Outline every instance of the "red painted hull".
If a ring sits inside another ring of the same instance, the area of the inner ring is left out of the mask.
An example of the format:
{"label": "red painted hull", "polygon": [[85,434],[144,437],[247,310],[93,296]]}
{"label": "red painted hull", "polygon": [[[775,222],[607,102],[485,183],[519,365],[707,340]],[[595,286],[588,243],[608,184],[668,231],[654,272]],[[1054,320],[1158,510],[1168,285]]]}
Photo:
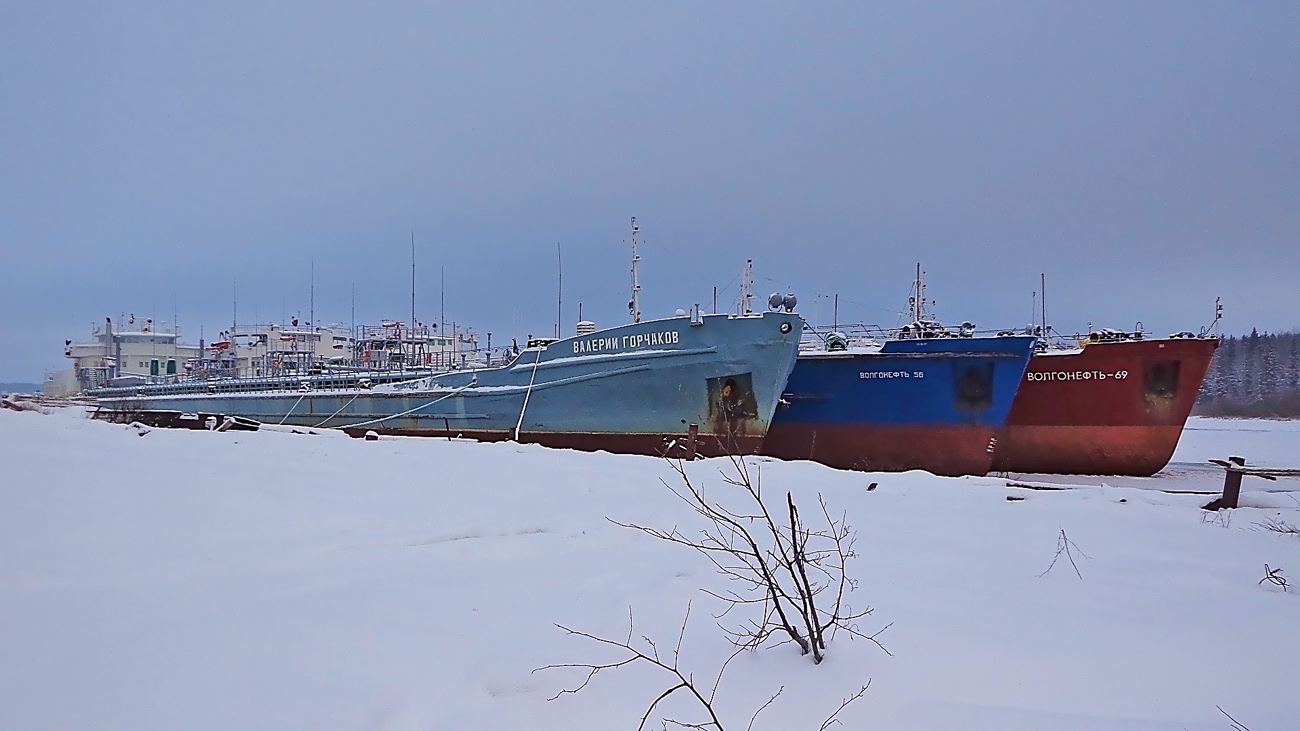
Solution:
{"label": "red painted hull", "polygon": [[1087,344],[1080,353],[1036,355],[1029,364],[996,447],[992,470],[1010,472],[1152,476],[1170,460],[1218,343],[1212,339],[1167,339]]}
{"label": "red painted hull", "polygon": [[[605,451],[613,453],[674,457],[688,457],[688,437],[687,433],[675,434],[533,433],[526,432],[520,435],[519,442],[582,451]],[[511,441],[513,433],[501,431],[460,431],[450,432],[440,429],[407,429],[393,430],[366,428],[348,428],[343,430],[351,436],[362,437],[368,431],[390,435],[471,439],[486,442]],[[695,452],[697,456],[710,457],[759,453],[763,437],[738,435],[726,441],[712,435],[701,434],[697,437]]]}
{"label": "red painted hull", "polygon": [[993,446],[997,427],[978,425],[926,425],[922,426],[845,424],[841,425],[812,425],[796,423],[783,423],[778,420],[769,428],[764,454],[784,459],[811,459],[835,468],[871,471],[901,471],[923,469],[939,475],[983,475],[990,470],[994,457]]}

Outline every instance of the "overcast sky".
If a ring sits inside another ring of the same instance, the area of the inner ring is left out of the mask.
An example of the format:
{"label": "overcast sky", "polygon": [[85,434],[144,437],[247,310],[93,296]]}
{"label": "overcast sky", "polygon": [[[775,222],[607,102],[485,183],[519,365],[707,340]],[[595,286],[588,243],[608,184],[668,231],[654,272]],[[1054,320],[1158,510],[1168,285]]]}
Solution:
{"label": "overcast sky", "polygon": [[410,232],[416,236],[418,318],[436,322],[443,268],[447,317],[493,334],[494,343],[552,331],[556,315],[556,244],[563,251],[564,331],[571,334],[578,310],[604,327],[627,321],[629,216],[641,222],[643,311],[649,319],[698,303],[733,308],[738,273],[753,257],[758,293],[793,291],[806,318],[827,323],[838,292],[841,320],[898,325],[916,262],[922,262],[939,317],[995,328],[1028,323],[1040,271],[1047,275],[1049,317],[1059,330],[1144,325],[1159,334],[1206,326],[1221,295],[1229,333],[1300,328],[1300,2],[830,3],[276,3],[0,2],[0,381],[39,381],[44,371],[64,368],[63,339],[87,339],[91,324],[123,312],[180,323],[189,342],[229,326],[236,291],[241,323],[308,314],[314,261],[316,322],[351,322],[354,288],[357,321],[410,317]]}

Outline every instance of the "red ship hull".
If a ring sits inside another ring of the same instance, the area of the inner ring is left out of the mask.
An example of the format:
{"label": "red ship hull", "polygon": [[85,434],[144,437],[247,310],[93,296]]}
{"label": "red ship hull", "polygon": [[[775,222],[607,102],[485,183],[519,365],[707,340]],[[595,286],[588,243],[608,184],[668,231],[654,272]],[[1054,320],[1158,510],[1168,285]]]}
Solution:
{"label": "red ship hull", "polygon": [[810,459],[836,468],[872,471],[900,471],[923,469],[939,475],[983,475],[989,471],[994,457],[993,447],[998,428],[985,425],[817,425],[773,422],[763,448],[763,454],[784,459]]}
{"label": "red ship hull", "polygon": [[1036,355],[1030,362],[996,447],[992,470],[1005,472],[1149,476],[1161,470],[1171,458],[1217,345],[1217,339],[1170,339],[1090,343],[1077,352]]}

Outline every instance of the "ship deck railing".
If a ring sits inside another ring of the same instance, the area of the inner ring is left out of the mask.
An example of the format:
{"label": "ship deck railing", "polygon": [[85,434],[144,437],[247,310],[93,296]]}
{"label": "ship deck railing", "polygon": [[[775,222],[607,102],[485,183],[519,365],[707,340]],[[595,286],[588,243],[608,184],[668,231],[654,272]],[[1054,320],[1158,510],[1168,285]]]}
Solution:
{"label": "ship deck railing", "polygon": [[163,383],[99,387],[89,390],[87,394],[99,398],[121,398],[174,395],[232,394],[258,392],[280,392],[346,390],[413,380],[448,372],[450,369],[403,369],[399,370],[358,370],[354,371],[256,377],[232,377],[192,378]]}

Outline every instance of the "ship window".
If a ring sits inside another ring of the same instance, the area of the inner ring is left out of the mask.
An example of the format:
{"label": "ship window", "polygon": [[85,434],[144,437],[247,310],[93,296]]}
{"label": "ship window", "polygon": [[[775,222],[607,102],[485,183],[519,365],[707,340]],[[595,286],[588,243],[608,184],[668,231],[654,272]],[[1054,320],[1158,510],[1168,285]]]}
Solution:
{"label": "ship window", "polygon": [[1160,398],[1173,398],[1177,395],[1180,361],[1166,361],[1150,365],[1146,371],[1145,384],[1145,391],[1148,396]]}
{"label": "ship window", "polygon": [[967,409],[989,408],[993,403],[993,362],[983,362],[980,363],[957,364],[954,371],[956,403],[958,408]]}

